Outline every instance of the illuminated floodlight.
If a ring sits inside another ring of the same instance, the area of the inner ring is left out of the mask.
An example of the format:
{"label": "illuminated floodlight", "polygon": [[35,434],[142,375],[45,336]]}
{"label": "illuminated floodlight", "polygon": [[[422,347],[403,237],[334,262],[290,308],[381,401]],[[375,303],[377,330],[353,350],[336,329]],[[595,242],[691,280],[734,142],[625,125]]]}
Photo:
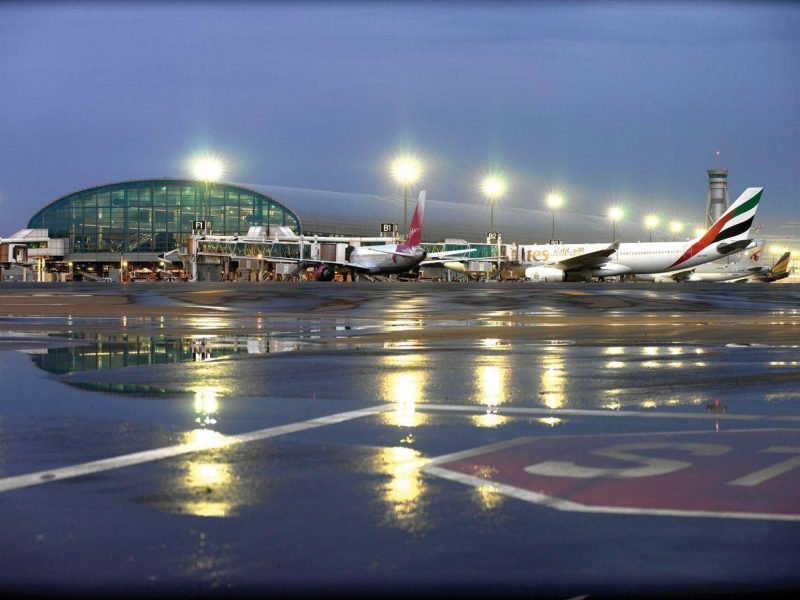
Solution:
{"label": "illuminated floodlight", "polygon": [[684,228],[684,224],[682,222],[676,221],[672,221],[670,224],[670,231],[675,234],[677,234],[681,232]]}
{"label": "illuminated floodlight", "polygon": [[494,219],[493,214],[495,201],[501,197],[506,192],[506,183],[500,174],[494,174],[484,177],[481,183],[481,191],[490,201],[490,232],[494,232]]}
{"label": "illuminated floodlight", "polygon": [[651,214],[645,217],[644,221],[645,227],[649,230],[656,228],[660,223],[660,219],[657,215]]}
{"label": "illuminated floodlight", "polygon": [[392,162],[391,169],[392,177],[399,183],[404,186],[412,184],[418,180],[421,174],[421,167],[419,161],[414,157],[409,155],[405,155],[399,157]]}
{"label": "illuminated floodlight", "polygon": [[403,189],[404,203],[404,218],[403,231],[407,231],[408,225],[408,203],[407,194],[408,186],[419,179],[421,172],[420,162],[414,157],[410,155],[403,155],[394,160],[391,166],[391,173],[396,182],[402,185]]}
{"label": "illuminated floodlight", "polygon": [[207,156],[205,157],[201,157],[194,161],[192,169],[195,176],[198,179],[206,181],[217,181],[222,178],[224,171],[224,165],[221,160],[215,157]]}
{"label": "illuminated floodlight", "polygon": [[563,198],[560,194],[556,193],[550,193],[547,197],[545,201],[551,212],[552,220],[551,236],[551,240],[555,240],[555,214],[557,209],[563,205]]}
{"label": "illuminated floodlight", "polygon": [[552,210],[558,209],[562,206],[564,202],[563,198],[560,194],[552,193],[547,196],[546,201],[546,205]]}
{"label": "illuminated floodlight", "polygon": [[612,224],[612,241],[616,241],[616,224],[618,220],[622,219],[624,212],[622,208],[618,206],[614,206],[608,209],[608,217]]}
{"label": "illuminated floodlight", "polygon": [[693,232],[695,237],[700,237],[705,233],[706,229],[700,226],[694,228],[694,232]]}
{"label": "illuminated floodlight", "polygon": [[623,218],[624,212],[621,207],[613,206],[608,211],[608,217],[610,220],[615,222]]}
{"label": "illuminated floodlight", "polygon": [[483,179],[481,185],[481,190],[484,195],[491,200],[495,200],[503,196],[506,190],[506,184],[501,176],[495,175],[488,176]]}

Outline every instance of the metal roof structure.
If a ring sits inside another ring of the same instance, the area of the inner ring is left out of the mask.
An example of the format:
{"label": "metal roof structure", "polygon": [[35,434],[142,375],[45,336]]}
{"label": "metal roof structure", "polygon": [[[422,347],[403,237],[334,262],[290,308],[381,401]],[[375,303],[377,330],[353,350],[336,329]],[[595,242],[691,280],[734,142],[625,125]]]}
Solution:
{"label": "metal roof structure", "polygon": [[[211,184],[238,187],[267,196],[292,211],[299,218],[303,234],[334,235],[357,237],[373,237],[379,234],[380,223],[396,223],[400,229],[403,224],[403,198],[372,194],[311,189],[226,181]],[[426,202],[423,241],[437,242],[449,239],[458,239],[470,242],[485,242],[490,222],[490,208],[488,204],[447,201],[432,198],[429,190]],[[494,207],[494,229],[501,233],[503,242],[521,244],[546,243],[551,239],[552,216],[550,210],[513,207],[498,201]],[[611,223],[605,216],[571,212],[560,208],[555,215],[555,237],[566,243],[610,242],[612,237]],[[204,183],[193,178],[162,178],[125,180],[82,188],[47,204],[45,208],[54,205],[58,200],[83,191],[149,181],[165,184],[187,182]],[[649,235],[641,224],[628,221],[621,221],[616,224],[617,239],[624,241],[648,241]],[[410,222],[417,199],[416,194],[408,194],[408,219]],[[665,231],[654,232],[653,241],[668,239]]]}
{"label": "metal roof structure", "polygon": [[[300,219],[304,233],[316,233],[321,235],[376,236],[381,223],[394,222],[402,229],[403,217],[403,199],[362,193],[349,193],[246,183],[228,183],[256,191],[270,197],[291,209]],[[425,241],[442,241],[446,239],[463,239],[473,243],[485,241],[489,226],[489,205],[431,199],[430,192],[426,198],[423,237]],[[551,237],[552,217],[550,211],[512,207],[497,203],[494,208],[494,228],[502,234],[505,243],[546,243]],[[599,242],[611,241],[611,223],[603,216],[582,214],[559,210],[556,214],[555,230],[557,237],[566,243]],[[624,241],[647,241],[648,235],[642,226],[631,222],[619,221],[616,226],[617,238]],[[418,198],[408,195],[408,219],[409,222]]]}

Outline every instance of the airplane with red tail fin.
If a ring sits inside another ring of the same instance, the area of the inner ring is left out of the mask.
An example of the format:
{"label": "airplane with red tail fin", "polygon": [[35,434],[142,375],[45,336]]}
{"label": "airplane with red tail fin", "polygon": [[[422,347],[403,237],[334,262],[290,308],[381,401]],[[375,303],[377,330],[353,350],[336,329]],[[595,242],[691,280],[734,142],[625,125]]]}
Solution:
{"label": "airplane with red tail fin", "polygon": [[421,191],[411,222],[409,230],[405,240],[397,244],[390,244],[363,246],[352,248],[344,261],[307,259],[301,259],[302,264],[318,264],[313,278],[323,281],[331,281],[334,277],[336,268],[348,269],[353,272],[371,275],[385,275],[406,273],[421,265],[440,263],[459,255],[463,258],[475,249],[468,249],[428,253],[421,247],[426,191]]}

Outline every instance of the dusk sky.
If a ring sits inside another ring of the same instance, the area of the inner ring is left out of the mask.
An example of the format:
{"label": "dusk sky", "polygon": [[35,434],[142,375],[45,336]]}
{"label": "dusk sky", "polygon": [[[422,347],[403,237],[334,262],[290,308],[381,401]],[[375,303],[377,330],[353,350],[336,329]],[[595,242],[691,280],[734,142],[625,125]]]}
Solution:
{"label": "dusk sky", "polygon": [[401,195],[389,176],[388,163],[399,152],[418,154],[425,169],[418,188],[428,189],[428,198],[483,203],[477,182],[487,171],[502,170],[510,186],[502,204],[541,209],[548,190],[560,189],[570,211],[601,214],[614,202],[627,207],[626,220],[638,221],[651,209],[666,217],[699,222],[704,215],[708,168],[716,166],[716,150],[728,170],[731,202],[748,186],[766,187],[757,220],[776,234],[800,230],[800,3],[687,2],[285,3],[3,3],[0,7],[0,235],[11,235],[45,204],[78,188],[125,179],[190,176],[189,158],[207,151],[224,158],[227,181],[332,190]]}

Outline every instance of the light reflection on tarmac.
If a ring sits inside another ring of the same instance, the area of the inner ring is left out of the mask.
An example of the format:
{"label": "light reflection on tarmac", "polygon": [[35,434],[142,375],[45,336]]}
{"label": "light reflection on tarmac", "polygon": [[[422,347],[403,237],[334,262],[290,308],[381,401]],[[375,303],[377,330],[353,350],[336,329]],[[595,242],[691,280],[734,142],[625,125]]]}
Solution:
{"label": "light reflection on tarmac", "polygon": [[[673,592],[691,595],[789,592],[800,584],[800,465],[796,456],[800,445],[800,289],[794,285],[566,285],[402,283],[398,284],[9,286],[0,289],[0,526],[8,542],[0,552],[0,589],[50,594],[175,595],[265,593],[427,592],[524,593],[530,597],[565,597]],[[92,461],[129,457],[160,448],[164,455],[85,468]],[[548,491],[556,480],[560,498]]]}

